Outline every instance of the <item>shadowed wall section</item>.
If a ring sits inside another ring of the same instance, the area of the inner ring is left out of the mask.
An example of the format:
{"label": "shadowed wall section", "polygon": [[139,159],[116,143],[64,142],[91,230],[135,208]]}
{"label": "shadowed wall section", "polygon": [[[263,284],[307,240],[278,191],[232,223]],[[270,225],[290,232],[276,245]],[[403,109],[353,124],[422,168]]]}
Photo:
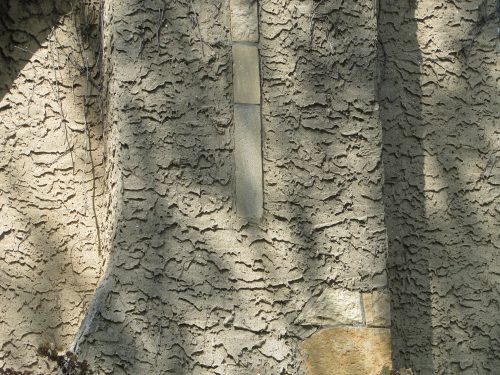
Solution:
{"label": "shadowed wall section", "polygon": [[393,358],[396,366],[412,367],[418,374],[493,374],[498,372],[498,353],[500,321],[499,290],[499,215],[500,191],[498,187],[499,165],[499,72],[496,25],[499,15],[496,1],[380,1],[379,33],[382,61],[380,93],[381,113],[384,130],[384,152],[386,221],[389,237],[389,269],[393,311]]}
{"label": "shadowed wall section", "polygon": [[379,91],[380,95],[380,115],[384,129],[384,149],[383,158],[385,177],[384,185],[385,215],[385,223],[388,231],[389,255],[388,264],[392,302],[393,332],[393,356],[396,367],[406,367],[413,368],[420,373],[433,374],[430,288],[429,273],[430,248],[422,234],[429,230],[425,213],[424,178],[423,174],[424,152],[424,127],[422,123],[420,75],[421,54],[417,38],[417,23],[415,13],[415,2],[407,1],[397,2],[381,0],[379,12],[379,34],[381,66]]}

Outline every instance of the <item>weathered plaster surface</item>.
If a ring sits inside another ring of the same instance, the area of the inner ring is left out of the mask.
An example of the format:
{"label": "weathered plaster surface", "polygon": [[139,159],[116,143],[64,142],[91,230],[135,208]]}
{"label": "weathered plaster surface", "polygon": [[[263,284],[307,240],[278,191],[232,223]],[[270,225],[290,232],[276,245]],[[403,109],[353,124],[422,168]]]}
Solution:
{"label": "weathered plaster surface", "polygon": [[[89,24],[89,33],[96,35],[95,20],[91,15],[91,8],[72,8],[67,2],[39,1],[10,1],[0,2],[0,367],[37,368],[36,350],[38,345],[49,341],[65,347],[71,342],[84,314],[84,309],[93,294],[104,258],[99,257],[93,206],[100,214],[103,197],[103,148],[100,142],[101,130],[97,123],[96,87],[87,84],[87,66],[94,64],[95,58],[93,51],[97,46],[81,33],[82,24]],[[94,188],[87,134],[91,139],[93,160],[96,183]],[[89,67],[89,73],[94,80],[96,70]]]}
{"label": "weathered plaster surface", "polygon": [[495,46],[498,42],[496,1],[426,1],[417,2],[397,1],[381,1],[379,33],[381,44],[381,57],[384,61],[381,72],[381,116],[384,127],[384,151],[386,223],[389,234],[389,262],[393,312],[393,355],[397,366],[413,367],[418,374],[495,374],[499,372],[500,318],[499,294],[500,172],[499,154],[500,138],[500,101],[499,90],[500,67]]}
{"label": "weathered plaster surface", "polygon": [[304,283],[312,282],[315,288],[323,289],[326,284],[340,286],[349,289],[369,289],[386,284],[385,263],[386,248],[382,193],[382,178],[380,158],[381,138],[376,97],[376,25],[375,10],[370,2],[345,2],[335,1],[318,4],[311,1],[266,1],[261,4],[261,51],[263,87],[264,183],[266,193],[265,208],[271,228],[278,231],[273,251],[284,248],[289,257],[297,257]]}
{"label": "weathered plaster surface", "polygon": [[[235,191],[232,62],[229,5],[227,1],[165,3],[158,1],[105,1],[102,74],[106,79],[100,90],[106,99],[101,106],[106,126],[106,165],[106,211],[102,213],[104,254],[112,250],[102,279],[80,325],[81,312],[99,274],[93,217],[75,209],[80,216],[52,229],[42,222],[40,238],[66,236],[79,245],[86,244],[87,233],[94,235],[88,246],[93,263],[79,272],[90,274],[80,288],[71,324],[41,322],[39,330],[59,328],[49,339],[64,345],[80,324],[72,346],[101,373],[249,374],[264,373],[298,374],[303,370],[298,345],[325,322],[297,320],[305,306],[315,305],[327,289],[368,290],[385,285],[385,238],[381,192],[380,133],[375,95],[375,10],[371,5],[318,8],[311,2],[271,2],[262,4],[262,89],[264,93],[264,214],[259,224],[250,224],[235,214]],[[33,130],[45,136],[54,132],[54,157],[67,158],[64,132],[66,122],[75,121],[76,136],[84,133],[76,104],[74,120],[60,121],[59,102],[49,95],[58,82],[64,107],[71,104],[73,83],[63,79],[46,82],[44,101],[50,99],[55,112]],[[74,284],[64,270],[74,262],[74,249],[61,240],[52,246],[42,242],[37,248],[46,263],[64,255],[56,267],[31,278],[38,284],[41,275],[56,279],[44,289],[44,297]],[[76,177],[86,179],[79,187],[89,195],[92,190],[85,162],[75,174],[66,158],[63,170],[50,169],[43,176],[73,192]],[[71,204],[58,201],[51,218],[57,224],[73,213]],[[57,305],[44,312],[46,298],[33,308],[42,320],[65,309]],[[33,366],[21,361],[24,352],[14,348],[3,356],[13,365]],[[33,349],[45,336],[28,339],[39,331],[27,331],[21,342]],[[46,70],[41,77],[48,80],[54,67],[36,56],[32,63]],[[50,25],[45,36],[32,48],[46,54]],[[40,193],[37,186],[29,200],[48,199],[51,191]],[[355,305],[351,322],[360,323],[360,305]],[[25,92],[14,108],[27,109]],[[82,210],[81,194],[69,195]],[[33,136],[25,147],[42,147]],[[7,328],[5,337],[17,337],[18,333]],[[41,99],[32,108],[47,107]],[[18,143],[11,153],[24,152]],[[356,44],[360,50],[348,50],[349,44]],[[14,174],[14,163],[4,166]],[[12,197],[19,192],[9,187]],[[20,90],[32,89],[24,83]],[[11,293],[20,293],[16,285]],[[342,303],[325,299],[326,303]]]}
{"label": "weathered plaster surface", "polygon": [[[339,353],[324,347],[321,337],[340,338],[366,354],[361,337],[372,337],[381,349],[370,356],[383,358],[369,369],[377,372],[388,356],[389,323],[386,264],[389,255],[389,283],[392,298],[393,356],[396,367],[413,367],[420,374],[494,374],[498,364],[499,206],[498,59],[492,1],[486,2],[486,12],[478,10],[481,1],[445,2],[380,1],[379,10],[372,1],[269,0],[259,3],[259,27],[233,27],[232,21],[254,16],[254,1],[234,1],[243,11],[235,11],[226,0],[164,2],[159,0],[104,0],[102,55],[97,46],[78,42],[85,30],[76,28],[68,10],[49,1],[22,3],[12,0],[1,4],[0,61],[9,67],[0,71],[1,178],[0,275],[1,279],[0,364],[35,369],[33,352],[44,340],[70,345],[100,373],[127,374],[273,374],[328,373]],[[231,31],[259,45],[262,110],[263,218],[251,224],[236,214],[236,193],[233,57]],[[91,67],[96,56],[103,56],[99,106],[92,105],[97,88],[92,88],[87,110],[97,182],[94,195],[82,100],[87,91],[86,56]],[[98,255],[92,196],[102,223],[102,256]],[[92,301],[88,303],[108,252],[110,256]],[[97,125],[100,110],[106,127],[104,145]],[[347,324],[358,328],[324,328]]]}
{"label": "weathered plaster surface", "polygon": [[[261,4],[261,46],[264,142],[264,212],[261,221],[251,224],[236,215],[234,196],[235,188],[232,62],[230,11],[228,1],[162,3],[134,1],[110,1],[103,17],[110,34],[106,57],[110,74],[108,98],[108,184],[112,197],[109,214],[112,255],[97,297],[75,343],[79,353],[103,372],[126,373],[223,374],[298,374],[303,371],[298,345],[325,322],[314,321],[305,326],[296,321],[306,304],[328,288],[366,290],[385,285],[385,241],[380,162],[381,135],[375,98],[376,36],[375,9],[369,5],[314,10],[313,2],[266,2]],[[316,19],[312,41],[309,46],[311,15],[327,12],[344,23],[338,34],[326,34],[333,21]],[[351,43],[357,43],[360,53],[345,49]],[[338,42],[340,57],[330,49]],[[162,24],[158,15],[164,13],[166,21]]]}

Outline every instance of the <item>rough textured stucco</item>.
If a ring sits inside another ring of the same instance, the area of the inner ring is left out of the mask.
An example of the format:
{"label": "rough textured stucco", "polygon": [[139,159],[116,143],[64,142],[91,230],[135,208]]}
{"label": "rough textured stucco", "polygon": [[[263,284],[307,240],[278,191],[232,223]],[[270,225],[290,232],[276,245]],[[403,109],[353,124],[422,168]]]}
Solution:
{"label": "rough textured stucco", "polygon": [[375,11],[371,2],[351,3],[336,1],[318,5],[310,1],[270,1],[261,3],[261,52],[263,83],[264,180],[266,196],[265,203],[269,226],[278,231],[274,245],[274,252],[297,257],[304,284],[311,283],[308,288],[323,288],[325,284],[336,285],[351,289],[367,289],[385,285],[385,234],[381,188],[380,150],[381,146],[381,130],[379,126],[375,76],[376,62],[376,28]]}
{"label": "rough textured stucco", "polygon": [[[32,369],[35,346],[45,341],[69,344],[101,374],[300,374],[305,368],[299,348],[306,343],[313,354],[330,353],[316,338],[331,331],[323,325],[388,326],[387,300],[380,293],[361,293],[386,288],[387,227],[389,242],[389,279],[392,298],[393,356],[396,367],[413,367],[418,374],[494,374],[498,367],[499,331],[499,199],[498,66],[493,1],[381,1],[378,10],[373,1],[266,0],[259,3],[259,43],[262,111],[264,214],[259,223],[248,223],[236,214],[231,28],[256,40],[255,31],[232,28],[229,0],[163,2],[159,0],[104,0],[101,105],[88,108],[87,121],[91,124],[96,176],[107,182],[97,182],[97,208],[102,224],[102,257],[98,256],[92,201],[93,189],[82,109],[86,83],[81,56],[66,57],[80,49],[78,39],[85,30],[76,28],[68,5],[55,11],[53,2],[10,1],[1,3],[0,61],[9,68],[0,69],[1,183],[0,270],[1,281],[0,364]],[[105,126],[105,146],[96,125],[101,107]],[[104,274],[91,302],[87,304],[108,253]],[[94,45],[85,48],[91,66],[100,49]],[[383,331],[386,345],[389,329],[358,328],[368,332]],[[253,14],[253,1],[247,1],[248,14]]]}
{"label": "rough textured stucco", "polygon": [[[96,90],[92,85],[87,86],[86,67],[95,64],[94,43],[88,44],[90,32],[95,37],[96,28],[91,6],[76,7],[64,1],[12,1],[0,2],[0,367],[37,367],[35,352],[38,345],[49,341],[65,346],[71,342],[83,316],[85,306],[93,294],[102,264],[102,257],[98,257],[98,247],[93,206],[99,212],[102,201],[102,145],[99,141],[101,132],[97,124],[97,107],[94,101]],[[88,139],[89,130],[91,135],[92,157],[96,177],[95,200]],[[88,68],[94,82],[96,69]],[[82,34],[83,25],[89,25],[86,33]],[[86,103],[84,116],[84,98]]]}
{"label": "rough textured stucco", "polygon": [[[236,217],[234,200],[232,48],[230,34],[230,9],[227,1],[161,3],[136,1],[110,1],[105,11],[105,26],[110,32],[107,68],[110,74],[108,98],[108,184],[113,200],[110,209],[112,255],[105,275],[75,344],[80,354],[103,372],[124,373],[230,374],[299,374],[301,370],[298,344],[316,330],[320,324],[303,326],[295,321],[309,300],[331,286],[366,290],[385,285],[385,239],[380,164],[381,132],[375,100],[376,34],[374,8],[351,5],[334,9],[315,9],[312,2],[265,2],[261,8],[261,46],[264,125],[264,216],[258,224],[250,224]],[[324,18],[315,20],[314,36],[309,46],[311,18],[318,10],[344,22],[338,36],[326,32],[335,21]],[[330,45],[338,43],[342,55],[335,57]],[[357,44],[359,52],[347,49],[348,44]],[[164,13],[166,21],[159,26],[159,15]],[[331,71],[334,66],[343,77]]]}
{"label": "rough textured stucco", "polygon": [[499,287],[500,180],[499,73],[496,27],[495,1],[399,1],[381,1],[379,36],[381,43],[381,58],[385,60],[381,73],[381,116],[384,128],[384,151],[386,222],[389,234],[389,262],[393,312],[393,354],[396,366],[412,366],[418,374],[495,374],[499,372],[500,324]]}
{"label": "rough textured stucco", "polygon": [[[261,9],[265,135],[265,214],[259,224],[250,224],[235,215],[234,199],[233,124],[233,94],[229,5],[227,1],[165,3],[136,1],[105,1],[103,69],[106,78],[104,111],[106,127],[106,195],[109,200],[103,219],[103,249],[112,251],[105,273],[71,346],[100,372],[127,373],[299,374],[302,370],[298,345],[324,323],[316,321],[305,325],[298,317],[308,303],[313,305],[327,288],[367,290],[385,285],[385,240],[381,194],[380,136],[375,99],[375,13],[371,5],[319,8],[311,2],[266,3]],[[346,50],[354,42],[360,50]],[[53,340],[64,345],[66,341],[54,336]],[[17,364],[8,353],[9,365]]]}

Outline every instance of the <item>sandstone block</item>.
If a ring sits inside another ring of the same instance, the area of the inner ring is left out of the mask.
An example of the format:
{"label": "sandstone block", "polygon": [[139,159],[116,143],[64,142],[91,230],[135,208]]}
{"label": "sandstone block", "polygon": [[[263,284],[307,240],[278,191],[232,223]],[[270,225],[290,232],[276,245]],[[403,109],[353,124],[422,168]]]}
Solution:
{"label": "sandstone block", "polygon": [[379,328],[336,327],[321,330],[304,341],[300,347],[300,351],[304,358],[305,373],[308,375],[379,375],[385,367],[391,368],[391,344],[390,329]]}
{"label": "sandstone block", "polygon": [[259,64],[259,55],[257,47],[252,45],[239,44],[235,44],[232,49],[233,63],[233,78],[234,100],[235,103],[246,104],[260,104],[260,87]]}
{"label": "sandstone block", "polygon": [[258,32],[258,25],[257,0],[230,0],[231,20],[231,33],[233,41],[237,41],[258,42],[259,37]]}
{"label": "sandstone block", "polygon": [[362,310],[360,293],[341,289],[326,289],[320,296],[308,302],[295,322],[303,325],[356,325],[362,323]]}
{"label": "sandstone block", "polygon": [[235,147],[234,153],[235,157],[236,205],[238,215],[245,218],[261,218],[263,211],[263,192],[262,169],[261,132],[261,121],[260,106],[254,105],[244,105],[234,104],[234,111]]}
{"label": "sandstone block", "polygon": [[369,293],[363,293],[363,301],[365,314],[365,318],[367,326],[376,327],[391,327],[390,301],[390,297],[389,293],[385,292],[377,291]]}

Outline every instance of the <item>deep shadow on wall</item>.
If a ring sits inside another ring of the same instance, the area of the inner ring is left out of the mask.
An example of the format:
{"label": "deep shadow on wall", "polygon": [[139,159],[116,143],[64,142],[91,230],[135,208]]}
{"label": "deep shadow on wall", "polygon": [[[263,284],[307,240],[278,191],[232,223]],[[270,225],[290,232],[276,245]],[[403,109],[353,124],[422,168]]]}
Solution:
{"label": "deep shadow on wall", "polygon": [[388,236],[388,272],[391,291],[392,319],[393,364],[395,368],[406,367],[412,368],[422,375],[433,374],[431,310],[429,272],[429,248],[420,236],[426,229],[425,203],[423,169],[424,156],[422,144],[423,140],[423,129],[421,109],[420,68],[421,57],[417,36],[417,22],[415,18],[415,2],[407,0],[403,1],[381,0],[379,6],[378,34],[380,53],[381,70],[379,80],[380,114],[383,130],[383,158],[385,178],[384,194],[385,210],[385,220]]}

